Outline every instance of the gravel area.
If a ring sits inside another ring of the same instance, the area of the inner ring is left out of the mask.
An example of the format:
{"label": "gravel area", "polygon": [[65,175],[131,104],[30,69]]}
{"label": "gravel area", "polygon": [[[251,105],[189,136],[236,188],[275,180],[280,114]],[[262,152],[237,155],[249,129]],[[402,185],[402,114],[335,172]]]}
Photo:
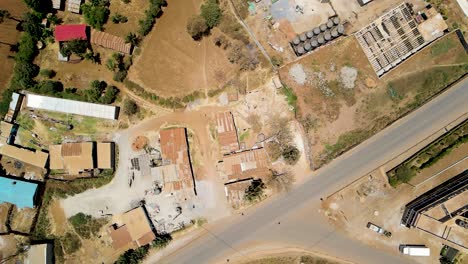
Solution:
{"label": "gravel area", "polygon": [[344,88],[349,89],[353,89],[355,86],[355,81],[357,77],[358,72],[355,68],[347,66],[344,66],[341,70],[340,74],[341,80],[342,83]]}
{"label": "gravel area", "polygon": [[296,64],[292,66],[289,71],[289,74],[293,80],[297,83],[301,85],[304,85],[307,79],[307,76],[301,64]]}

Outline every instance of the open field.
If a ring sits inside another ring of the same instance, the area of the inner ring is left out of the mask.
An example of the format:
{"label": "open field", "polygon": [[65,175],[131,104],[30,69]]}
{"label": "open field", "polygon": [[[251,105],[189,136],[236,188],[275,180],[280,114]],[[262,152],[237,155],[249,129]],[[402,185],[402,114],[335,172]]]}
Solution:
{"label": "open field", "polygon": [[0,40],[0,90],[7,86],[10,76],[12,73],[14,63],[14,59],[8,56],[14,56],[14,54],[11,50],[11,45],[16,45],[20,32],[15,29],[18,24],[18,20],[22,19],[24,12],[26,12],[26,7],[24,2],[15,0],[2,0],[0,4],[0,9],[4,10],[8,10],[11,16],[11,19],[5,18],[3,23],[0,23],[0,33],[1,31]]}
{"label": "open field", "polygon": [[182,1],[178,0],[170,0],[162,16],[155,25],[152,32],[143,40],[142,51],[135,61],[133,66],[129,72],[129,79],[162,97],[181,97],[195,91],[204,91],[220,88],[235,75],[235,66],[228,61],[222,49],[215,46],[211,36],[205,37],[200,41],[194,41],[186,31],[187,20],[193,15],[198,13],[201,0]]}
{"label": "open field", "polygon": [[[122,1],[110,1],[110,13],[108,22],[104,26],[104,31],[111,34],[124,38],[129,32],[136,32],[139,26],[138,21],[144,18],[144,14],[149,5],[150,1],[146,0],[131,0],[127,5]],[[112,22],[112,18],[115,14],[119,14],[124,16],[128,18],[128,21],[126,23],[122,23],[116,24]]]}
{"label": "open field", "polygon": [[361,142],[408,112],[420,106],[427,100],[442,90],[450,83],[464,75],[468,70],[468,57],[456,35],[452,33],[430,45],[406,61],[379,80],[368,62],[366,57],[354,37],[343,38],[334,45],[326,46],[292,64],[286,66],[280,69],[280,75],[284,84],[293,90],[297,96],[297,117],[308,132],[315,167],[319,167],[353,146]]}

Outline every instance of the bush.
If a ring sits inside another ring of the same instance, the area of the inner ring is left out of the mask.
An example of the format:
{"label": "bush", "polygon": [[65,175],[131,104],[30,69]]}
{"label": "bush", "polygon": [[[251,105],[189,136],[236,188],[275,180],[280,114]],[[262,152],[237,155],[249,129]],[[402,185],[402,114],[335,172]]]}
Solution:
{"label": "bush", "polygon": [[114,102],[116,98],[119,91],[115,86],[110,86],[108,87],[107,87],[104,94],[99,100],[100,103],[106,104],[110,104]]}
{"label": "bush", "polygon": [[271,161],[275,161],[279,159],[281,157],[282,153],[280,145],[275,141],[271,141],[266,144],[266,149]]}
{"label": "bush", "polygon": [[218,25],[220,21],[221,17],[221,10],[217,1],[218,0],[207,0],[201,7],[201,15],[205,20],[206,21],[206,25],[210,28],[212,28]]}
{"label": "bush", "polygon": [[79,238],[75,235],[69,232],[67,233],[66,233],[64,237],[60,239],[63,249],[66,254],[71,254],[79,250],[81,246],[81,242]]}
{"label": "bush", "polygon": [[200,39],[206,32],[208,29],[208,27],[203,17],[199,16],[200,15],[195,15],[190,18],[187,24],[187,31],[192,38],[196,40]]}
{"label": "bush", "polygon": [[138,45],[140,40],[137,35],[131,32],[129,32],[125,37],[125,43],[129,43],[133,45],[134,46]]}
{"label": "bush", "polygon": [[15,60],[17,61],[28,62],[32,62],[36,54],[36,42],[33,37],[29,34],[23,34],[19,42],[18,51],[15,56]]}
{"label": "bush", "polygon": [[160,234],[156,236],[156,238],[151,244],[153,248],[158,248],[160,249],[166,247],[172,240],[172,238],[170,234]]}
{"label": "bush", "polygon": [[40,75],[47,78],[53,78],[56,74],[57,73],[53,70],[47,69],[42,69],[41,71],[40,69],[39,75]]}
{"label": "bush", "polygon": [[96,219],[89,215],[80,212],[69,218],[69,221],[75,230],[78,235],[85,239],[89,239],[93,236],[97,235],[100,229],[107,221],[104,219]]}
{"label": "bush", "polygon": [[84,40],[77,39],[73,39],[75,40],[72,40],[62,44],[60,51],[63,56],[69,56],[73,53],[76,54],[81,57],[84,57],[88,46],[88,42]]}
{"label": "bush", "polygon": [[117,24],[120,23],[124,23],[128,22],[128,18],[127,17],[120,14],[115,14],[111,19],[113,23]]}
{"label": "bush", "polygon": [[292,165],[296,164],[300,157],[300,151],[295,146],[289,145],[284,148],[282,152],[282,155],[285,161],[288,165]]}
{"label": "bush", "polygon": [[250,186],[246,189],[244,199],[249,202],[253,202],[257,200],[260,200],[263,195],[264,191],[264,190],[266,187],[264,183],[263,183],[261,179],[257,179],[259,180],[253,180]]}
{"label": "bush", "polygon": [[139,110],[137,105],[136,102],[130,99],[126,99],[123,104],[123,111],[125,114],[130,116],[136,114],[138,111]]}
{"label": "bush", "polygon": [[56,95],[63,91],[63,85],[62,83],[58,81],[47,80],[39,83],[33,90],[35,92],[45,95]]}
{"label": "bush", "polygon": [[116,72],[115,71],[113,78],[113,80],[119,82],[123,82],[125,79],[127,75],[127,71],[125,70],[120,70]]}
{"label": "bush", "polygon": [[130,3],[130,0],[122,0],[123,3],[126,4]]}
{"label": "bush", "polygon": [[277,67],[281,66],[283,63],[283,59],[280,57],[273,56],[271,59],[272,64]]}
{"label": "bush", "polygon": [[87,24],[88,24],[92,27],[98,30],[102,30],[102,26],[107,22],[109,14],[108,3],[107,1],[103,0],[94,0],[92,1],[81,5],[81,9],[83,13],[84,18]]}
{"label": "bush", "polygon": [[147,244],[146,246],[140,247],[135,250],[134,249],[130,249],[120,256],[115,263],[116,264],[137,264],[141,262],[146,256],[148,253],[149,247]]}
{"label": "bush", "polygon": [[414,177],[416,173],[413,169],[408,166],[410,165],[404,165],[396,170],[395,175],[399,182],[407,183]]}

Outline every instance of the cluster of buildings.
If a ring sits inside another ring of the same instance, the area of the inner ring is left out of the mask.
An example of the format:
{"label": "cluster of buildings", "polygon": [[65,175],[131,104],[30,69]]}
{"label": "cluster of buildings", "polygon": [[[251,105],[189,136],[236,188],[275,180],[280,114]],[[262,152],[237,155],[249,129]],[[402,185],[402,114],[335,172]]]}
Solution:
{"label": "cluster of buildings", "polygon": [[225,194],[230,204],[235,208],[242,206],[244,202],[244,197],[246,189],[250,186],[253,180],[260,179],[264,179],[271,174],[269,167],[270,163],[268,155],[264,148],[256,148],[245,150],[241,150],[238,139],[237,131],[234,120],[234,115],[230,112],[217,113],[216,124],[218,137],[223,158],[218,164],[217,169],[221,178],[225,183]]}
{"label": "cluster of buildings", "polygon": [[429,5],[416,13],[408,3],[403,2],[374,21],[370,24],[358,31],[355,35],[364,52],[377,75],[380,77],[421,49],[444,34],[449,29],[441,14],[436,11],[435,8]]}

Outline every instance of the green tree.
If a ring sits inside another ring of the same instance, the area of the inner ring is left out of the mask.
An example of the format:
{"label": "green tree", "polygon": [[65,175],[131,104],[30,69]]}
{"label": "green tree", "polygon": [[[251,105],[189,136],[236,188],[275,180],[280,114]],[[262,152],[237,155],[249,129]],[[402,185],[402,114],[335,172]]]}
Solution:
{"label": "green tree", "polygon": [[38,73],[40,68],[36,65],[29,62],[25,62],[19,61],[15,63],[14,69],[14,73],[11,86],[15,89],[27,89],[34,86],[35,83],[33,79]]}
{"label": "green tree", "polygon": [[125,114],[130,116],[136,114],[138,111],[138,106],[135,101],[134,101],[130,99],[126,99],[123,104],[123,111]]}
{"label": "green tree", "polygon": [[218,0],[207,0],[201,7],[201,16],[205,19],[206,23],[209,28],[212,28],[218,25],[220,21],[221,17],[221,10],[217,1]]}
{"label": "green tree", "polygon": [[41,94],[48,95],[56,95],[63,91],[63,85],[62,83],[58,81],[47,80],[41,82],[35,87],[34,91],[35,91]]}
{"label": "green tree", "polygon": [[129,43],[133,45],[134,46],[138,45],[139,41],[140,41],[138,37],[135,33],[129,32],[125,37],[125,43]]}
{"label": "green tree", "polygon": [[23,34],[20,39],[19,44],[18,51],[15,56],[16,61],[29,62],[31,62],[34,58],[36,54],[36,44],[33,38],[30,34]]}
{"label": "green tree", "polygon": [[407,165],[403,165],[405,166],[402,166],[396,170],[395,175],[399,182],[408,183],[415,175],[416,174],[414,170]]}
{"label": "green tree", "polygon": [[73,53],[76,54],[81,57],[84,57],[87,50],[88,44],[88,42],[84,40],[78,39],[74,39],[63,44],[60,51],[64,56],[69,56]]}
{"label": "green tree", "polygon": [[250,186],[246,189],[245,193],[244,198],[246,201],[253,202],[260,199],[263,196],[264,190],[266,187],[262,180],[260,179],[256,180],[254,180],[252,181]]}
{"label": "green tree", "polygon": [[29,12],[24,15],[24,18],[21,24],[21,26],[25,32],[26,32],[36,41],[42,38],[43,32],[43,28],[40,23],[40,17],[35,13],[31,13]]}
{"label": "green tree", "polygon": [[116,14],[111,17],[111,21],[115,24],[124,23],[128,22],[128,18],[127,17],[117,13],[118,14]]}
{"label": "green tree", "polygon": [[296,164],[300,157],[300,152],[296,147],[292,145],[285,146],[282,152],[282,155],[285,161],[288,165],[292,165]]}
{"label": "green tree", "polygon": [[120,256],[115,263],[116,264],[137,264],[141,262],[146,256],[148,253],[149,247],[147,244],[146,246],[140,247],[134,250],[135,249],[130,249]]}
{"label": "green tree", "polygon": [[198,15],[194,15],[188,20],[187,27],[187,31],[192,38],[196,40],[200,39],[207,31],[208,27],[206,23],[204,18]]}
{"label": "green tree", "polygon": [[116,98],[119,91],[115,86],[110,86],[106,88],[104,95],[99,98],[99,102],[105,104],[110,104],[114,102]]}
{"label": "green tree", "polygon": [[166,247],[172,240],[172,236],[169,234],[158,234],[155,240],[153,240],[151,244],[153,248],[158,248],[160,249]]}
{"label": "green tree", "polygon": [[125,69],[122,69],[118,70],[118,71],[114,73],[113,80],[119,82],[123,82],[125,79],[127,75],[127,71]]}
{"label": "green tree", "polygon": [[46,11],[51,9],[52,5],[52,1],[34,0],[24,0],[24,1],[28,7],[39,13],[45,13]]}
{"label": "green tree", "polygon": [[81,9],[83,13],[84,18],[87,24],[88,24],[92,27],[98,30],[102,30],[102,26],[107,22],[109,14],[109,10],[107,6],[107,2],[103,1],[91,1],[90,3],[86,3],[81,5]]}

